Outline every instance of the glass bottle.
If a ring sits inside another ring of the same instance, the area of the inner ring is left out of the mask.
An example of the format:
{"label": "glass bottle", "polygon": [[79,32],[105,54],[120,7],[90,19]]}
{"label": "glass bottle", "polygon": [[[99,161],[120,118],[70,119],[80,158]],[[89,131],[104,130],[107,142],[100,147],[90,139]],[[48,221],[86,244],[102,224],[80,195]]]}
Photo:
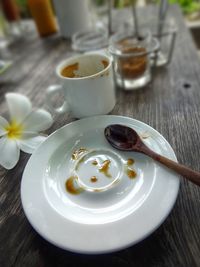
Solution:
{"label": "glass bottle", "polygon": [[4,15],[8,23],[8,27],[7,31],[8,35],[10,35],[11,38],[16,38],[20,37],[22,33],[20,21],[20,12],[16,2],[14,1],[16,0],[1,0],[1,4]]}
{"label": "glass bottle", "polygon": [[41,37],[46,36],[53,34],[57,32],[57,27],[55,18],[51,4],[49,0],[28,0],[28,4],[30,12],[35,22],[38,32]]}

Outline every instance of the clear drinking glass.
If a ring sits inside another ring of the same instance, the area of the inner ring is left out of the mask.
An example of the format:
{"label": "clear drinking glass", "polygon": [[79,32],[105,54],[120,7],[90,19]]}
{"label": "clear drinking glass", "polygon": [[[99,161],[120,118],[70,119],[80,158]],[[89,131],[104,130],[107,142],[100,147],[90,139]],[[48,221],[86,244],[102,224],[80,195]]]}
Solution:
{"label": "clear drinking glass", "polygon": [[150,53],[158,51],[159,47],[159,43],[156,39],[151,37],[150,31],[144,31],[139,33],[139,37],[134,34],[132,30],[126,30],[125,32],[121,32],[117,33],[111,37],[110,43],[109,50],[113,57],[115,80],[118,86],[122,87],[123,89],[128,90],[138,89],[143,87],[151,81],[151,74]]}
{"label": "clear drinking glass", "polygon": [[151,56],[152,60],[158,67],[166,65],[170,63],[173,55],[173,52],[176,38],[177,30],[177,26],[174,20],[175,19],[170,18],[164,21],[159,21],[155,19],[151,19],[140,25],[140,28],[144,30],[149,30],[152,34],[152,36],[158,40],[160,44],[160,49],[157,54],[154,53],[153,52]]}
{"label": "clear drinking glass", "polygon": [[86,52],[93,51],[106,48],[107,46],[108,48],[108,31],[104,28],[97,27],[83,31],[75,33],[72,37],[72,48],[76,51],[82,52]]}

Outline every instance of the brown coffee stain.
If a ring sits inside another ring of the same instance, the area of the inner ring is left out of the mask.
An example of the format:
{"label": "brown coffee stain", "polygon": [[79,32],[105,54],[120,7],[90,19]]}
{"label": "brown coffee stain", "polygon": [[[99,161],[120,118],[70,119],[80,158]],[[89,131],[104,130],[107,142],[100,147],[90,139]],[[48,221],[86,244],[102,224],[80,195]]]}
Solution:
{"label": "brown coffee stain", "polygon": [[134,179],[137,175],[136,171],[128,166],[132,166],[135,162],[136,161],[132,158],[128,158],[130,159],[127,159],[125,166],[125,172],[130,179]]}
{"label": "brown coffee stain", "polygon": [[86,148],[80,148],[76,150],[72,153],[71,159],[72,158],[73,160],[77,160],[80,156],[82,154],[88,151]]}
{"label": "brown coffee stain", "polygon": [[135,159],[129,158],[127,161],[127,165],[129,166],[133,165],[135,161],[133,160]]}
{"label": "brown coffee stain", "polygon": [[109,172],[109,169],[111,161],[110,160],[107,160],[103,161],[103,162],[100,168],[99,167],[99,172],[104,173],[104,175],[110,178],[112,177]]}
{"label": "brown coffee stain", "polygon": [[137,175],[136,171],[130,168],[127,168],[126,172],[128,176],[130,179],[134,179]]}
{"label": "brown coffee stain", "polygon": [[66,180],[65,185],[66,191],[70,193],[71,194],[76,195],[81,193],[85,190],[83,188],[75,186],[75,181],[79,178],[76,176],[72,176],[70,177]]}
{"label": "brown coffee stain", "polygon": [[61,71],[61,75],[64,77],[72,78],[76,77],[76,73],[75,75],[74,71],[77,71],[79,67],[79,63],[78,62],[73,64],[72,64],[64,67]]}
{"label": "brown coffee stain", "polygon": [[101,61],[104,66],[104,70],[108,65],[109,64],[108,61],[104,60],[103,60]]}
{"label": "brown coffee stain", "polygon": [[96,176],[92,176],[90,179],[91,182],[94,183],[98,181],[98,178]]}

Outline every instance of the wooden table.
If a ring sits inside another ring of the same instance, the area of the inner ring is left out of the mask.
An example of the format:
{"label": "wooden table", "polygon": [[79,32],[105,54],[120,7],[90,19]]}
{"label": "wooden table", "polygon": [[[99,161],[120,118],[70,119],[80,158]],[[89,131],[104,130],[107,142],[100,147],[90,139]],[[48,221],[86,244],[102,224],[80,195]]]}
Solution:
{"label": "wooden table", "polygon": [[[182,178],[179,196],[171,213],[164,223],[153,234],[137,245],[112,254],[95,256],[78,255],[60,249],[49,243],[36,233],[27,220],[22,209],[20,197],[20,183],[23,171],[29,158],[28,154],[21,153],[20,161],[15,168],[9,171],[0,167],[0,202],[1,206],[0,221],[1,226],[0,239],[0,267],[28,267],[83,266],[105,266],[122,267],[129,266],[142,267],[146,266],[151,267],[200,267],[200,189]],[[142,121],[150,125],[160,132],[171,144],[180,162],[200,171],[200,144],[199,140],[200,124],[200,61],[190,35],[184,24],[180,10],[176,7],[172,7],[170,11],[177,20],[179,30],[173,60],[170,66],[158,71],[152,84],[145,89],[133,92],[126,92],[118,90],[117,103],[112,113],[131,117]],[[45,39],[40,39],[35,35],[29,35],[25,40],[12,45],[11,50],[14,60],[14,66],[0,78],[0,109],[2,117],[7,115],[7,109],[4,94],[11,91],[25,94],[31,99],[35,107],[42,107],[45,99],[45,90],[50,84],[58,82],[54,73],[55,66],[64,58],[72,55],[69,42],[62,40],[57,36]],[[61,126],[74,120],[71,116],[64,115],[59,117],[48,132],[53,132]]]}

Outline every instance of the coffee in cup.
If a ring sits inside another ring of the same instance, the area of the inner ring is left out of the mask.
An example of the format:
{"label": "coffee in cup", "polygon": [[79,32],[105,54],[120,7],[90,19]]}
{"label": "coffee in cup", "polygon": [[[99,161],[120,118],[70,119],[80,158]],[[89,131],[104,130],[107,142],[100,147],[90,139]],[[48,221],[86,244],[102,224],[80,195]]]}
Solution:
{"label": "coffee in cup", "polygon": [[86,74],[89,76],[95,74],[95,72],[98,72],[104,69],[108,66],[109,62],[105,59],[100,61],[100,65],[93,69],[94,65],[93,61],[91,65],[92,66],[79,66],[81,65],[77,62],[74,63],[69,65],[64,66],[62,70],[61,69],[61,74],[63,77],[72,78],[76,78],[85,77],[84,72],[84,68],[90,68],[91,70],[91,72]]}
{"label": "coffee in cup", "polygon": [[[50,108],[57,113],[71,112],[73,116],[77,118],[81,118],[96,115],[101,115],[109,113],[114,107],[116,102],[111,59],[107,56],[101,54],[95,53],[97,54],[86,54],[66,59],[58,65],[56,69],[56,73],[62,84],[60,85],[54,85],[50,86],[47,90],[47,103]],[[52,103],[52,99],[57,92],[64,92],[65,100],[62,106],[58,108],[54,108]]]}

